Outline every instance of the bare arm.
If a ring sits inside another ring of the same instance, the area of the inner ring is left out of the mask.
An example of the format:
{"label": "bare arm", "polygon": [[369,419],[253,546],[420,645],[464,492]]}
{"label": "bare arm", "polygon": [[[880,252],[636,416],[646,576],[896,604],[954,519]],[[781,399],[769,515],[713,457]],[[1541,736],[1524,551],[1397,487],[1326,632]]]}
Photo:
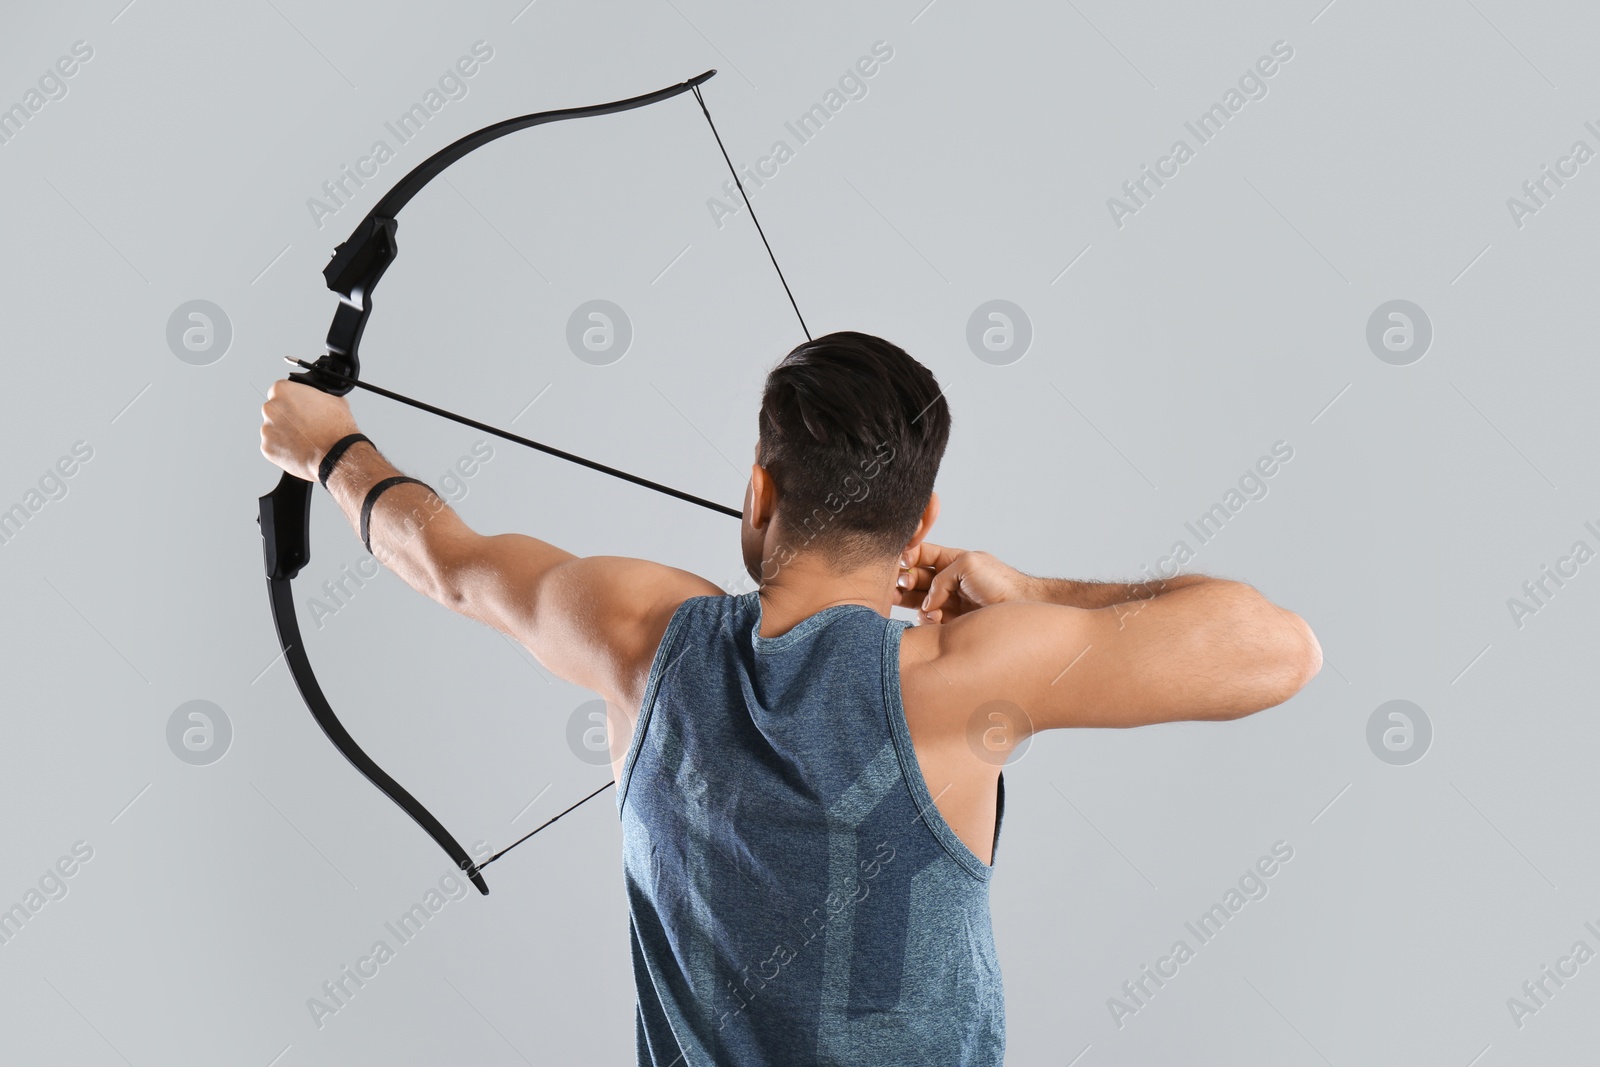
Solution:
{"label": "bare arm", "polygon": [[1145,602],[1158,596],[1200,583],[1214,580],[1206,576],[1190,574],[1174,576],[1143,583],[1118,583],[1066,579],[1030,578],[1029,594],[1024,599],[1073,607],[1094,609]]}
{"label": "bare arm", "polygon": [[[370,517],[369,532],[373,554],[411,587],[459,613],[488,624],[518,641],[555,674],[627,708],[633,704],[668,617],[685,598],[722,592],[715,585],[687,572],[644,560],[605,556],[579,557],[543,540],[520,534],[485,535],[472,530],[447,503],[428,487],[402,482],[381,494]],[[344,401],[303,385],[276,382],[264,411],[263,453],[291,473],[311,481],[330,445],[356,428]],[[347,450],[329,477],[329,491],[355,529],[368,491],[381,480],[401,473],[372,446],[360,441]]]}
{"label": "bare arm", "polygon": [[940,653],[957,673],[971,672],[977,687],[1022,706],[1036,729],[1071,727],[1126,727],[1173,721],[1234,719],[1280,704],[1298,692],[1320,670],[1321,650],[1306,623],[1242,583],[1210,579],[1152,598],[1131,614],[1116,605],[1094,610],[1024,602],[996,605],[947,624],[940,636]]}
{"label": "bare arm", "polygon": [[[1190,574],[1141,585],[1032,578],[1018,573],[988,555],[932,547],[946,558],[930,582],[923,612],[930,622],[954,607],[956,614],[938,629],[937,655],[940,669],[973,705],[1000,697],[1023,707],[1035,730],[1075,726],[1124,727],[1171,721],[1234,719],[1284,702],[1320,670],[1322,652],[1311,629],[1299,616],[1276,605],[1244,583]],[[919,592],[908,588],[901,600],[918,603]]]}
{"label": "bare arm", "polygon": [[918,608],[922,622],[944,622],[977,608],[1003,602],[1030,601],[1085,608],[1100,608],[1144,600],[1210,579],[1197,575],[1176,575],[1141,583],[1119,583],[1036,577],[1019,572],[988,553],[941,546],[922,541],[901,560],[900,606]]}
{"label": "bare arm", "polygon": [[[580,558],[547,542],[517,534],[483,535],[471,529],[447,503],[428,487],[404,482],[383,492],[370,515],[369,531],[372,554],[412,588],[446,606],[515,636],[531,634],[530,601],[553,571]],[[353,529],[358,531],[360,511],[369,492],[379,481],[402,474],[369,443],[357,443],[349,448],[329,478],[328,489]]]}

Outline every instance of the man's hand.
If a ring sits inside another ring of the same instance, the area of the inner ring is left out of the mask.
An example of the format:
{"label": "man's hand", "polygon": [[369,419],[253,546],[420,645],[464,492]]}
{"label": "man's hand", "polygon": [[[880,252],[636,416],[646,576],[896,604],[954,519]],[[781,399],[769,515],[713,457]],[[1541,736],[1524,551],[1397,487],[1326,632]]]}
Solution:
{"label": "man's hand", "polygon": [[898,584],[900,606],[918,608],[918,623],[941,623],[982,607],[1004,602],[1040,599],[1037,580],[1014,569],[987,553],[940,546],[923,541],[903,556]]}
{"label": "man's hand", "polygon": [[273,383],[262,409],[261,452],[269,460],[287,472],[306,481],[316,481],[320,463],[330,447],[342,438],[358,430],[345,398],[331,395],[311,386],[285,380]]}

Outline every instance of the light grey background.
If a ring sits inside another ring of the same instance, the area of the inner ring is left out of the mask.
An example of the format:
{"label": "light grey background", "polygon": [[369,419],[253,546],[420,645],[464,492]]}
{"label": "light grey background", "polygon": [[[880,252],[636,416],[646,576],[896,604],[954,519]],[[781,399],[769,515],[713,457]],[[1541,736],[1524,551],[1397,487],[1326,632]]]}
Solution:
{"label": "light grey background", "polygon": [[[1506,202],[1600,121],[1599,15],[1579,3],[934,3],[747,5],[697,1],[404,4],[109,2],[8,7],[0,40],[0,104],[10,106],[80,39],[94,56],[0,153],[0,297],[7,376],[0,509],[18,503],[78,440],[94,455],[0,550],[6,722],[0,905],[11,906],[81,840],[94,854],[0,951],[0,1060],[18,1064],[624,1063],[631,1057],[633,1005],[614,808],[599,799],[489,870],[494,895],[451,901],[320,1029],[306,1005],[449,870],[437,848],[335,753],[307,714],[280,661],[263,593],[254,501],[278,476],[257,453],[258,404],[286,354],[315,358],[334,306],[318,271],[381,191],[442,144],[502,117],[643,93],[717,66],[705,94],[736,162],[753,162],[880,40],[894,55],[754,199],[811,328],[878,331],[926,362],[946,386],[955,419],[936,540],[988,550],[1036,574],[1137,579],[1278,440],[1294,454],[1190,566],[1247,581],[1312,622],[1327,653],[1321,677],[1287,705],[1237,723],[1044,735],[1014,768],[993,896],[1015,1064],[1551,1064],[1592,1055],[1600,1016],[1600,962],[1590,961],[1519,1028],[1506,1002],[1600,925],[1592,662],[1600,563],[1588,563],[1519,627],[1506,603],[1600,524],[1594,461],[1594,253],[1600,162],[1589,163],[1519,228]],[[800,334],[745,214],[713,223],[725,169],[692,98],[524,133],[471,156],[411,204],[364,348],[366,377],[733,506],[740,500],[762,374]],[[364,553],[321,498],[300,599],[313,663],[352,733],[465,842],[505,843],[604,780],[567,746],[568,716],[593,695],[553,681],[503,640],[378,577],[317,630],[307,598]],[[644,555],[730,582],[740,573],[732,521],[498,442],[459,507],[479,527],[530,532],[578,552]],[[494,58],[320,230],[305,204],[480,39]],[[1108,1004],[1280,840],[1295,851],[1255,900],[1119,1028]],[[1294,57],[1120,229],[1106,201],[1159,157],[1278,40]],[[411,473],[436,481],[483,436],[359,395],[362,426]],[[595,367],[566,350],[567,316],[593,298],[625,308],[635,335],[624,359]],[[1368,316],[1395,298],[1423,307],[1435,333],[1424,359],[1395,367],[1367,348]],[[1389,699],[1414,701],[1434,727],[1425,758],[1396,767],[1367,747],[1368,717]],[[222,307],[234,334],[224,358],[196,367],[168,349],[168,316],[197,298]],[[168,749],[168,719],[193,699],[220,706],[233,731],[223,759],[194,766]],[[968,317],[997,298],[1029,316],[1030,351],[1001,367],[967,348]]]}

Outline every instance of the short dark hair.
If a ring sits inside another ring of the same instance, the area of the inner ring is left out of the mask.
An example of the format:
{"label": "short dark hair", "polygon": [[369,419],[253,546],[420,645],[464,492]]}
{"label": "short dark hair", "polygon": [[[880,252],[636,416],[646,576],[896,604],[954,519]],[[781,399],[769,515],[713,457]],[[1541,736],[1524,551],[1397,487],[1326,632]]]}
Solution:
{"label": "short dark hair", "polygon": [[840,567],[860,566],[901,551],[914,532],[931,494],[951,428],[951,414],[935,376],[902,349],[878,337],[855,332],[835,332],[796,347],[769,372],[759,414],[758,462],[773,479],[777,492],[779,533],[791,547],[826,549]]}

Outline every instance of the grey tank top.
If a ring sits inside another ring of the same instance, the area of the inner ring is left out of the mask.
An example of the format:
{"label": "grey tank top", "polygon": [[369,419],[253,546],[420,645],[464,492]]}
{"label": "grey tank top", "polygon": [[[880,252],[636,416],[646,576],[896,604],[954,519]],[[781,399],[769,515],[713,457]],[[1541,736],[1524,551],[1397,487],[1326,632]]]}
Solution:
{"label": "grey tank top", "polygon": [[673,614],[653,661],[640,715],[618,788],[637,1000],[637,1063],[654,1067],[831,1065],[985,1067],[1003,1062],[1004,1000],[989,911],[990,868],[965,846],[939,814],[919,768],[903,711],[899,667],[900,638],[908,624],[859,605],[832,605],[775,638],[760,637],[761,604],[754,593],[690,598]]}

